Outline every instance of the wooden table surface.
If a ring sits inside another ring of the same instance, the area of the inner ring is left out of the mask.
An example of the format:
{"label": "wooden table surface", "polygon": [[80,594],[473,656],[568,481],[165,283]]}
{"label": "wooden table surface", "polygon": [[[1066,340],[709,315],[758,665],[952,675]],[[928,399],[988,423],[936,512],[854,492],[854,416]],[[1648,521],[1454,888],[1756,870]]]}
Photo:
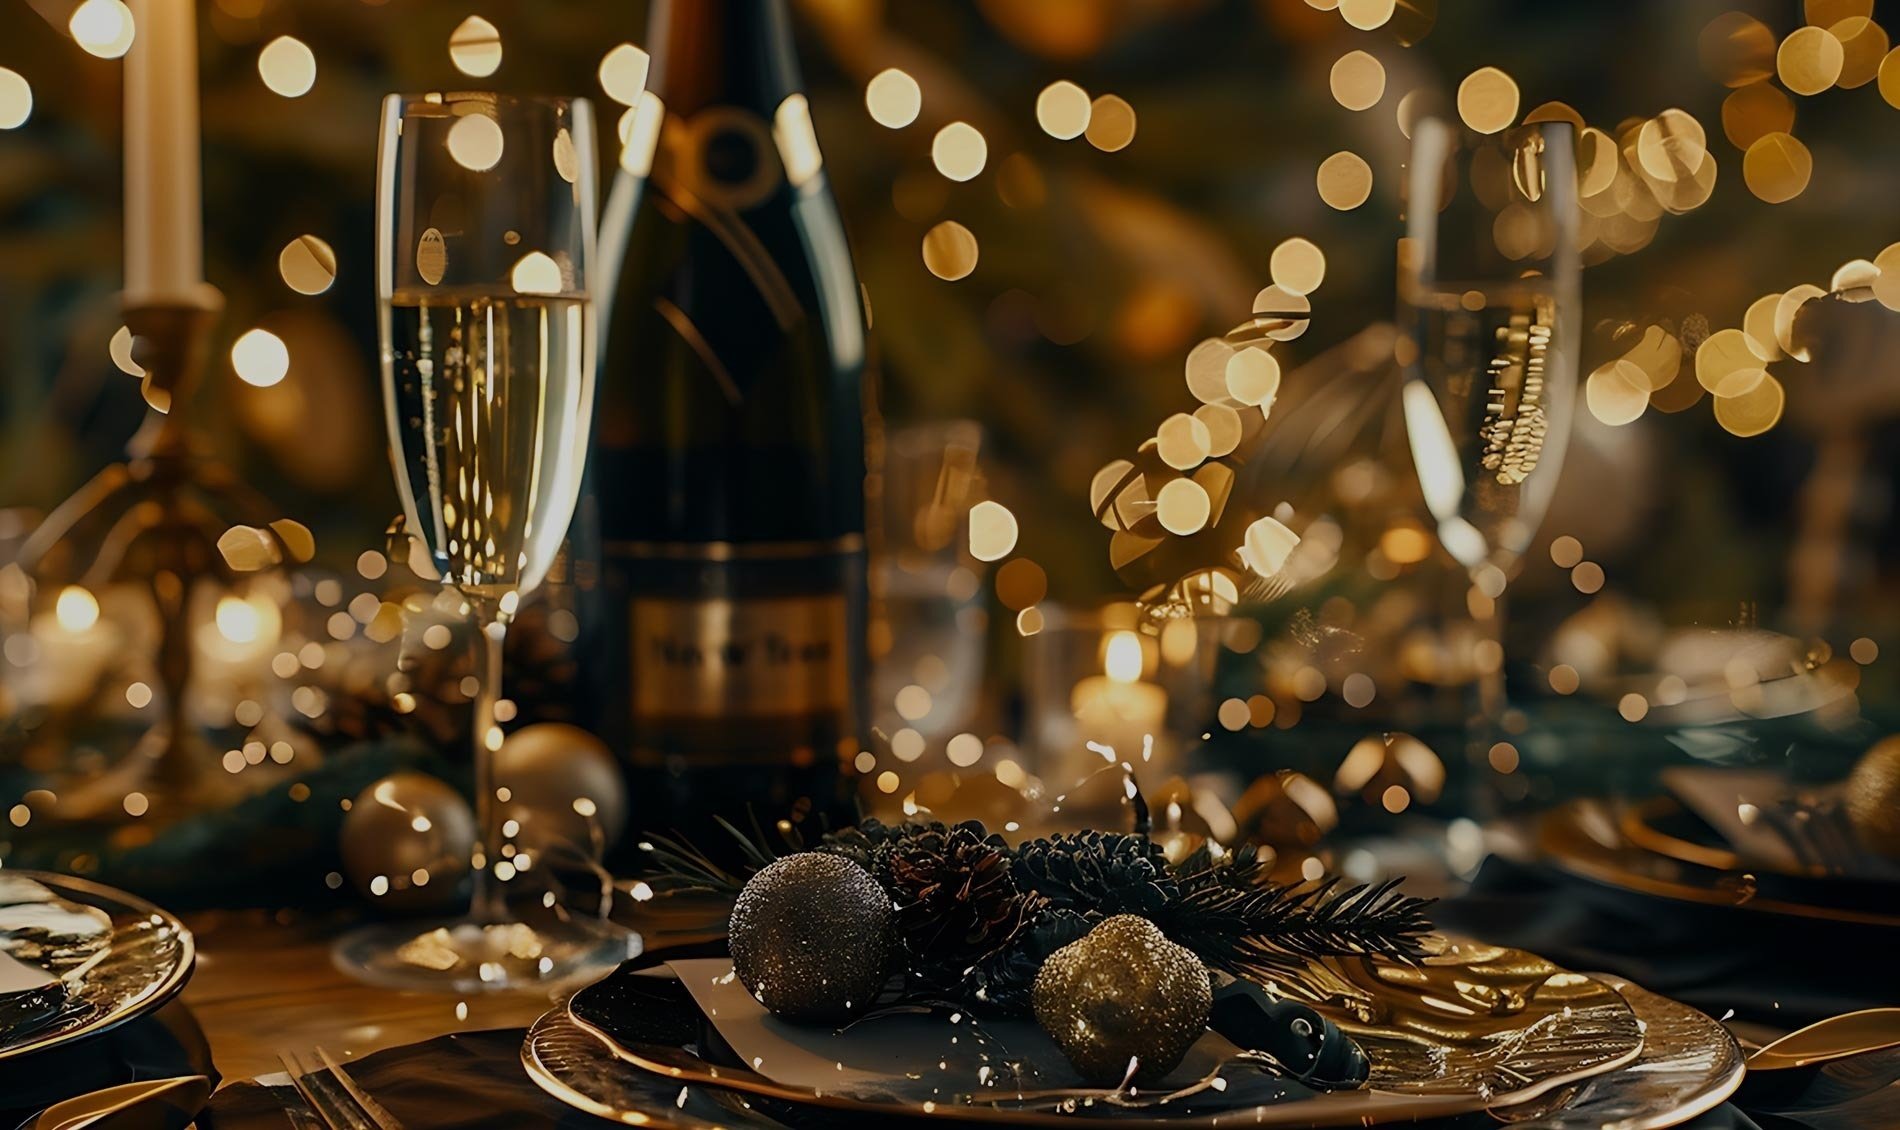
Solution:
{"label": "wooden table surface", "polygon": [[[215,1065],[228,1083],[281,1070],[279,1051],[306,1053],[319,1045],[333,1055],[352,1057],[453,1032],[526,1026],[551,1007],[559,994],[546,991],[505,992],[465,997],[394,991],[357,982],[334,968],[329,943],[350,924],[250,911],[216,911],[184,916],[199,945],[196,968],[183,996],[209,1041]],[[699,929],[677,919],[658,923],[648,916],[634,923],[650,939],[704,936],[702,914]]]}

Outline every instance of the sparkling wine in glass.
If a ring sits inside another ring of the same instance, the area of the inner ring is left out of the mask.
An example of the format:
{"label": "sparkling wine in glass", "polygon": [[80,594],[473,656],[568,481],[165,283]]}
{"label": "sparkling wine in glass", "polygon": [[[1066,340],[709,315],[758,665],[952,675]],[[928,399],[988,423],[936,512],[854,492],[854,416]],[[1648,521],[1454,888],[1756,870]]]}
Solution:
{"label": "sparkling wine in glass", "polygon": [[1442,547],[1469,572],[1474,592],[1470,601],[1486,634],[1474,659],[1485,718],[1494,724],[1504,707],[1501,628],[1504,591],[1542,521],[1560,473],[1575,401],[1580,310],[1573,128],[1564,122],[1527,124],[1484,136],[1431,117],[1415,126],[1407,186],[1407,234],[1399,252],[1399,304],[1402,413],[1419,481]]}
{"label": "sparkling wine in glass", "polygon": [[506,887],[530,867],[504,840],[493,762],[503,737],[496,718],[505,632],[520,604],[545,579],[574,514],[593,404],[595,337],[591,271],[595,248],[594,124],[586,101],[471,93],[389,97],[384,105],[379,166],[378,289],[385,412],[406,531],[421,542],[443,585],[460,596],[475,624],[480,655],[473,734],[478,839],[471,859],[472,899],[467,917],[452,922],[368,927],[339,942],[338,964],[367,980],[399,987],[471,992],[565,981],[625,959],[635,938],[612,924],[552,907],[529,922],[511,912]]}

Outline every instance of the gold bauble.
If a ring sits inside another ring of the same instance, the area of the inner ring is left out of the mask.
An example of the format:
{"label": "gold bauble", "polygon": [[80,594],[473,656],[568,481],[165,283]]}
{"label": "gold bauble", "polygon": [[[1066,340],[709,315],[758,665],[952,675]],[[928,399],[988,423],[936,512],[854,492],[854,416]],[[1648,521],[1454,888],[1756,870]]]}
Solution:
{"label": "gold bauble", "polygon": [[1086,1080],[1095,1085],[1116,1086],[1132,1071],[1136,1082],[1153,1083],[1170,1073],[1204,1032],[1213,999],[1208,971],[1193,952],[1172,942],[1154,924],[1134,915],[1117,915],[1097,924],[1088,934],[1051,954],[1034,981],[1032,1001],[1036,1018]]}
{"label": "gold bauble", "polygon": [[501,807],[501,819],[516,821],[520,827],[515,842],[536,851],[556,845],[568,845],[594,857],[616,842],[624,829],[626,814],[625,789],[618,766],[604,742],[580,727],[559,723],[535,723],[506,736],[493,764],[496,788],[508,790]]}
{"label": "gold bauble", "polygon": [[452,787],[423,773],[406,771],[393,774],[371,784],[355,797],[341,826],[339,843],[344,871],[354,887],[380,909],[400,913],[438,912],[455,908],[462,897],[460,887],[469,872],[477,825],[467,801]]}
{"label": "gold bauble", "polygon": [[1865,847],[1870,851],[1889,858],[1900,858],[1900,734],[1877,741],[1859,760],[1845,782],[1844,797],[1848,815]]}

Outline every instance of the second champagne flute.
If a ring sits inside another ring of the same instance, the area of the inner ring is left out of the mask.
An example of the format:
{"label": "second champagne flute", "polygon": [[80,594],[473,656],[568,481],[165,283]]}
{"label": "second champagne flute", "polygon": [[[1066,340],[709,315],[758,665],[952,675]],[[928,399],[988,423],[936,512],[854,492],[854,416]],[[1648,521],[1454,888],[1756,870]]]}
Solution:
{"label": "second champagne flute", "polygon": [[1505,588],[1543,519],[1562,466],[1575,400],[1580,324],[1578,210],[1572,126],[1564,122],[1529,123],[1489,135],[1469,133],[1434,117],[1415,125],[1406,198],[1407,238],[1401,243],[1398,271],[1402,415],[1419,482],[1443,549],[1468,571],[1474,593],[1469,601],[1484,630],[1475,659],[1483,722],[1495,728],[1505,706],[1501,625]]}
{"label": "second champagne flute", "polygon": [[342,939],[335,954],[341,967],[367,980],[399,987],[474,992],[565,980],[609,966],[629,955],[634,936],[608,923],[560,912],[529,924],[511,913],[503,888],[529,866],[504,843],[493,764],[503,738],[496,716],[504,635],[521,602],[543,581],[567,533],[575,506],[591,414],[596,353],[591,274],[595,248],[594,123],[586,101],[460,93],[388,97],[383,108],[378,187],[378,290],[385,412],[407,532],[422,543],[444,586],[459,595],[477,628],[478,668],[473,729],[477,835],[471,866],[473,893],[468,917],[443,924],[374,926]]}

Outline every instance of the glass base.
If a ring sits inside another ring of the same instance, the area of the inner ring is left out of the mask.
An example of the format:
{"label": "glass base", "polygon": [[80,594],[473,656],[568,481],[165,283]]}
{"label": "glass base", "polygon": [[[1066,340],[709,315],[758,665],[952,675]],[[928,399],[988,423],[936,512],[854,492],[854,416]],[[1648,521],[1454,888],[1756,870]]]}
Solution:
{"label": "glass base", "polygon": [[338,939],[331,952],[336,968],[364,982],[394,989],[469,994],[531,989],[546,990],[598,976],[643,950],[641,935],[612,923],[588,920],[478,924],[468,919],[433,923],[385,923],[360,928]]}

